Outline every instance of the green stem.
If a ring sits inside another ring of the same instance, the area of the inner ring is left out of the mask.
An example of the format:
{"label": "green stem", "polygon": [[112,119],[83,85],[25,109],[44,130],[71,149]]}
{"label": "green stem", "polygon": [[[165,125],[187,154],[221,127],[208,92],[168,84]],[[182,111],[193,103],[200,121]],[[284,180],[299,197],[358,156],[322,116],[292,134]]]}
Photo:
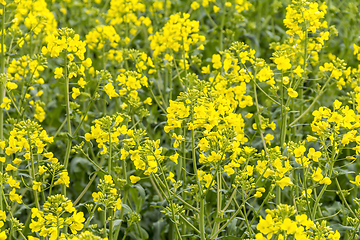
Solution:
{"label": "green stem", "polygon": [[[326,155],[327,159],[330,159],[330,163],[329,178],[331,178],[332,173],[334,164],[335,162],[335,146],[333,145],[332,153],[331,156],[331,160],[329,157],[325,143],[323,139],[321,139],[322,144],[325,150]],[[316,216],[316,212],[321,198],[327,187],[327,185],[325,184],[322,189],[314,203],[313,208],[313,212],[311,216],[311,219],[314,220]]]}
{"label": "green stem", "polygon": [[[200,236],[201,240],[205,240],[205,224],[204,220],[205,200],[205,196],[203,196],[203,192],[200,180],[198,175],[196,158],[195,145],[195,134],[194,129],[192,129],[191,134],[192,153],[192,157],[193,163],[194,172],[199,189],[200,195],[199,193],[200,205],[200,211],[199,218],[200,216],[199,222],[200,226],[199,228],[200,232]],[[194,110],[193,103],[191,103],[191,121],[193,124],[194,120]]]}
{"label": "green stem", "polygon": [[199,220],[200,222],[200,234],[201,240],[206,240],[205,235],[205,229],[204,216],[205,204],[205,200],[201,195],[200,204],[200,216],[199,214],[200,218]]}
{"label": "green stem", "polygon": [[[229,225],[234,218],[239,214],[242,208],[242,207],[245,203],[244,201],[238,208],[236,212],[232,215],[224,225],[220,227],[221,228],[210,237],[210,240],[215,239],[215,238],[225,227]],[[244,238],[239,238],[242,239]]]}
{"label": "green stem", "polygon": [[[308,215],[311,216],[312,216],[311,211],[308,195],[307,179],[308,173],[308,169],[306,169],[306,171],[304,166],[302,167],[303,171],[304,178],[303,183],[304,181],[305,194],[306,202],[308,209]],[[303,164],[303,160],[301,160],[302,162],[302,166]],[[314,220],[313,218],[312,220]]]}
{"label": "green stem", "polygon": [[[218,168],[216,173],[217,181],[217,213],[216,218],[217,218],[221,217],[222,213],[221,215],[221,195],[220,190],[222,189],[221,184],[221,173]],[[215,221],[215,227],[213,229],[215,232],[219,230],[220,222],[221,221],[217,221],[216,223]],[[214,237],[217,238],[217,236]]]}
{"label": "green stem", "polygon": [[[68,129],[68,134],[71,136],[68,136],[67,145],[65,154],[64,165],[65,170],[67,170],[68,166],[69,159],[71,150],[72,142],[72,135],[71,124],[70,109],[70,105],[69,94],[70,96],[69,89],[69,79],[68,75],[67,56],[67,51],[65,51],[64,63],[65,75],[65,88],[66,112],[67,125]],[[62,193],[66,198],[66,187],[64,184],[62,187]]]}
{"label": "green stem", "polygon": [[293,125],[297,122],[304,116],[308,113],[317,102],[317,101],[322,95],[325,91],[325,90],[331,79],[330,74],[326,82],[322,88],[321,88],[320,92],[316,94],[316,96],[310,106],[297,118],[289,125],[290,127],[295,126]]}
{"label": "green stem", "polygon": [[112,163],[112,150],[111,135],[111,129],[110,126],[108,130],[109,136],[109,152],[108,167],[108,171],[111,175]]}
{"label": "green stem", "polygon": [[[111,133],[111,128],[110,126],[108,130],[109,134],[109,152],[108,167],[108,171],[111,175],[112,155],[112,150]],[[113,209],[110,210],[110,215],[109,230],[109,240],[113,240]]]}
{"label": "green stem", "polygon": [[[35,181],[35,169],[33,157],[32,149],[30,146],[30,153],[31,169],[31,176],[33,181]],[[38,198],[38,194],[36,190],[33,190],[35,199],[35,203],[37,208],[40,209],[39,199]],[[31,146],[31,141],[29,145]]]}
{"label": "green stem", "polygon": [[[83,196],[87,191],[90,186],[97,176],[97,173],[94,173],[92,177],[86,186],[75,201],[74,202],[73,204],[75,205],[80,201]],[[99,168],[97,169],[101,169],[101,167],[105,159],[106,158],[102,158],[101,163],[100,161],[100,166],[98,166],[96,165]],[[96,164],[93,160],[92,162],[94,165]]]}
{"label": "green stem", "polygon": [[360,221],[358,221],[355,227],[354,228],[354,229],[349,239],[356,239],[354,238],[358,228],[360,225]]}
{"label": "green stem", "polygon": [[266,155],[268,155],[267,150],[266,144],[261,128],[261,117],[259,103],[258,101],[256,88],[255,81],[256,81],[255,78],[253,82],[252,80],[253,85],[254,95],[256,107],[257,113],[256,111],[256,115],[258,119],[257,130],[259,131],[263,145]]}
{"label": "green stem", "polygon": [[[251,222],[250,221],[250,225],[252,225],[258,215],[260,211],[266,202],[267,203],[269,202],[267,201],[271,194],[274,188],[274,186],[272,186],[267,195],[258,209],[255,213],[253,218]],[[240,239],[243,239],[246,233],[244,232],[242,236],[241,235]]]}
{"label": "green stem", "polygon": [[345,205],[355,218],[357,218],[358,221],[360,221],[359,217],[355,213],[349,205],[343,193],[340,185],[338,181],[337,177],[335,177],[335,181],[341,197]]}
{"label": "green stem", "polygon": [[251,80],[255,83],[255,84],[258,89],[268,98],[274,103],[280,106],[282,106],[282,104],[278,102],[269,95],[256,83],[254,79]]}
{"label": "green stem", "polygon": [[222,16],[220,28],[220,51],[223,51],[223,30],[225,22],[226,10],[224,9],[226,9],[223,3],[222,10]]}
{"label": "green stem", "polygon": [[104,237],[107,238],[107,234],[106,221],[106,213],[107,209],[105,206],[104,213],[104,218],[103,223],[104,227],[103,231],[104,229]]}
{"label": "green stem", "polygon": [[93,94],[93,96],[90,101],[89,105],[88,105],[82,118],[80,123],[75,130],[73,134],[75,136],[79,130],[83,123],[87,115],[87,114],[95,99],[98,91],[98,89],[102,81],[102,79],[101,77],[97,85]]}
{"label": "green stem", "polygon": [[113,225],[114,211],[112,208],[110,211],[110,216],[111,218],[109,224],[109,240],[113,240]]}
{"label": "green stem", "polygon": [[86,230],[88,226],[89,225],[93,215],[94,215],[95,210],[97,209],[98,203],[98,201],[95,206],[91,212],[90,211],[90,215],[86,221],[83,229]]}

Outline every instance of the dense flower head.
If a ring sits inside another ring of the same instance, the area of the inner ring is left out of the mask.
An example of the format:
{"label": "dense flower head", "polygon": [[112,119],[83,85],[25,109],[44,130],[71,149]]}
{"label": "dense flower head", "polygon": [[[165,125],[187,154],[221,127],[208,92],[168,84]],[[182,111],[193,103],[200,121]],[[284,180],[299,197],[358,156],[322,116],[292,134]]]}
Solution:
{"label": "dense flower head", "polygon": [[177,14],[171,15],[169,20],[162,29],[161,31],[157,32],[149,37],[150,42],[151,40],[150,46],[153,51],[153,57],[156,57],[163,53],[168,49],[177,52],[184,50],[186,52],[190,51],[190,46],[196,44],[196,43],[205,41],[205,36],[198,34],[199,30],[199,22],[194,20],[189,19],[190,15],[185,13],[182,14],[178,13]]}
{"label": "dense flower head", "polygon": [[121,204],[120,193],[118,193],[111,175],[106,175],[103,177],[105,178],[100,180],[100,182],[97,187],[100,191],[98,192],[93,192],[92,195],[94,201],[97,202],[104,204],[105,208],[110,208],[115,210],[120,210],[121,208]]}
{"label": "dense flower head", "polygon": [[[37,123],[30,120],[26,120],[28,121],[23,121],[19,123],[14,127],[10,133],[9,141],[5,145],[5,141],[2,148],[5,149],[5,153],[8,155],[19,152],[25,151],[29,154],[32,149],[37,149],[37,153],[42,153],[46,145],[53,142],[53,137],[49,137],[45,130],[43,130],[41,126]],[[27,155],[28,154],[24,154],[25,159],[29,159]]]}
{"label": "dense flower head", "polygon": [[287,205],[277,205],[278,208],[273,210],[266,209],[267,214],[264,220],[261,216],[257,228],[260,233],[256,234],[255,239],[272,239],[272,235],[278,234],[282,236],[288,236],[293,235],[295,239],[332,239],[330,240],[340,239],[340,235],[338,231],[334,232],[331,228],[327,227],[323,228],[326,226],[326,222],[324,221],[320,223],[318,222],[315,223],[309,219],[306,214],[302,214],[298,215],[293,219],[294,212],[293,208]]}
{"label": "dense flower head", "polygon": [[109,44],[112,48],[116,48],[117,47],[120,40],[120,37],[116,32],[115,28],[112,26],[98,26],[93,30],[89,32],[86,36],[86,40],[87,46],[91,49],[100,49],[104,48],[104,44]]}
{"label": "dense flower head", "polygon": [[102,238],[93,234],[93,233],[89,231],[85,231],[83,232],[78,234],[70,235],[72,236],[66,235],[65,236],[62,232],[59,239],[60,240],[107,240],[107,238]]}
{"label": "dense flower head", "polygon": [[59,30],[53,34],[46,37],[45,41],[48,45],[42,47],[42,54],[45,55],[49,54],[53,59],[59,56],[61,52],[74,53],[80,60],[84,60],[84,55],[86,51],[86,43],[80,40],[80,36],[74,32],[74,30],[67,28],[63,28]]}
{"label": "dense flower head", "polygon": [[[134,165],[137,170],[142,170],[145,175],[149,175],[153,173],[155,173],[154,174],[158,172],[159,166],[163,161],[166,158],[162,155],[163,153],[163,148],[159,146],[160,141],[158,140],[154,141],[149,140],[145,140],[134,150],[129,150],[128,153],[132,154],[131,155],[130,158]],[[125,157],[127,154],[126,150],[124,151]]]}
{"label": "dense flower head", "polygon": [[286,16],[284,20],[284,25],[288,28],[287,33],[292,36],[297,34],[301,39],[305,39],[305,32],[310,32],[315,33],[317,29],[327,28],[327,21],[320,21],[325,18],[326,11],[327,7],[324,1],[320,6],[317,2],[303,1],[293,1],[293,4],[289,5],[286,9]]}
{"label": "dense flower head", "polygon": [[[33,31],[37,35],[43,32],[47,35],[54,34],[52,33],[56,32],[57,23],[53,14],[48,8],[45,0],[35,0],[37,1],[29,0],[22,0],[18,1],[15,13],[15,18],[18,20],[15,22],[15,26],[19,26],[22,22],[27,28],[27,29]],[[23,39],[20,41],[24,41]]]}
{"label": "dense flower head", "polygon": [[[11,238],[66,240],[90,239],[103,240],[123,238],[184,238],[191,235],[202,239],[225,239],[232,236],[249,240],[338,240],[342,237],[336,229],[349,238],[357,238],[360,200],[356,195],[360,186],[360,174],[356,166],[360,150],[360,50],[357,32],[356,6],[351,2],[333,0],[330,7],[321,1],[294,0],[290,1],[210,0],[175,1],[161,0],[82,0],[0,0],[0,141],[0,183],[2,187],[0,208],[0,240]],[[330,22],[341,28],[342,44],[335,44],[336,26],[327,26]],[[283,22],[273,18],[285,14]],[[345,15],[338,22],[334,16]]]}
{"label": "dense flower head", "polygon": [[42,84],[44,83],[44,79],[40,77],[40,73],[44,71],[47,66],[47,63],[45,59],[40,55],[36,55],[35,58],[32,58],[28,55],[23,55],[22,57],[17,59],[13,58],[10,64],[8,69],[8,73],[10,73],[14,80],[18,81],[22,81],[24,77],[27,77],[28,75],[32,75],[32,80],[33,78],[34,83]]}
{"label": "dense flower head", "polygon": [[141,12],[145,12],[145,6],[141,0],[112,0],[110,3],[110,8],[107,13],[106,18],[108,22],[112,25],[124,23],[131,23],[137,26],[141,24],[141,20],[137,18],[136,14],[135,14],[137,11]]}
{"label": "dense flower head", "polygon": [[36,208],[31,208],[31,222],[29,226],[32,232],[38,232],[40,236],[45,237],[51,237],[48,239],[57,239],[60,233],[59,234],[58,230],[68,226],[73,234],[75,234],[83,229],[83,223],[85,220],[83,212],[77,212],[74,207],[72,202],[62,195],[58,194],[59,195],[49,196],[47,200],[43,206],[43,210]]}
{"label": "dense flower head", "polygon": [[124,135],[127,134],[127,129],[126,122],[128,118],[122,114],[114,114],[116,115],[106,117],[99,119],[94,120],[94,124],[91,128],[91,132],[85,134],[85,140],[88,141],[95,139],[98,144],[98,148],[102,148],[101,154],[106,154],[110,144],[114,144],[116,145],[119,143],[120,139],[119,140],[120,135]]}

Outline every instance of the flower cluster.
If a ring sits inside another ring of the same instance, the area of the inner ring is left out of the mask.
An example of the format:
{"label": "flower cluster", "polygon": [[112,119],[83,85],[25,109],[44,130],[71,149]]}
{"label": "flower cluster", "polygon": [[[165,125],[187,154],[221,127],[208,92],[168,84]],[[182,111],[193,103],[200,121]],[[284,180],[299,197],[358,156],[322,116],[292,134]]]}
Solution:
{"label": "flower cluster", "polygon": [[86,133],[84,137],[86,141],[90,141],[94,138],[98,144],[98,147],[102,149],[101,154],[106,154],[109,148],[113,145],[118,145],[120,141],[120,135],[124,135],[128,132],[126,124],[127,117],[121,114],[117,114],[112,116],[108,116],[98,119],[94,120],[94,124],[91,128],[91,133]]}
{"label": "flower cluster", "polygon": [[[48,8],[45,0],[35,0],[37,1],[29,0],[20,0],[22,1],[17,1],[17,5],[14,18],[15,18],[14,25],[16,27],[20,27],[20,24],[24,24],[28,30],[34,32],[34,34],[38,35],[45,32],[45,35],[50,35],[56,32],[57,24],[55,17],[52,13]],[[24,39],[22,39],[18,42],[23,45]]]}
{"label": "flower cluster", "polygon": [[100,182],[97,187],[100,191],[98,192],[93,192],[92,195],[93,199],[97,204],[97,206],[100,202],[104,207],[104,211],[106,211],[106,209],[114,209],[114,211],[122,209],[121,208],[121,199],[119,193],[118,193],[111,175],[106,175],[103,177],[105,178],[100,180]]}
{"label": "flower cluster", "polygon": [[99,26],[93,30],[89,32],[86,36],[86,43],[89,48],[92,49],[97,48],[95,49],[100,49],[104,48],[104,45],[108,43],[112,48],[116,48],[117,47],[120,40],[120,37],[116,32],[115,28],[112,26]]}
{"label": "flower cluster", "polygon": [[[84,55],[86,51],[86,43],[80,40],[80,36],[71,29],[64,28],[59,30],[53,34],[46,37],[45,39],[47,46],[42,46],[42,54],[45,55],[49,54],[53,58],[58,57],[63,51],[68,54],[72,53],[76,55],[80,60],[84,60]],[[68,58],[72,61],[75,57],[69,54]]]}
{"label": "flower cluster", "polygon": [[261,240],[272,239],[273,236],[276,236],[281,239],[285,239],[285,236],[294,236],[294,239],[304,240],[309,239],[321,239],[338,240],[340,239],[340,235],[338,231],[333,232],[331,228],[326,226],[326,221],[319,223],[317,222],[315,223],[308,218],[306,214],[296,215],[295,220],[292,220],[292,216],[293,216],[295,212],[294,208],[288,205],[278,205],[276,209],[272,210],[266,209],[267,214],[264,220],[261,216],[259,223],[257,227],[260,233],[256,234],[254,240]]}
{"label": "flower cluster", "polygon": [[187,52],[190,50],[190,46],[196,44],[196,43],[205,41],[205,36],[198,34],[199,30],[199,21],[194,21],[189,19],[190,15],[183,13],[182,16],[179,12],[178,14],[171,15],[169,21],[165,25],[160,32],[157,32],[153,35],[149,36],[149,39],[151,42],[150,46],[153,51],[153,56],[154,58],[165,52],[169,50],[176,52],[182,51]]}
{"label": "flower cluster", "polygon": [[73,203],[62,195],[58,194],[59,195],[49,196],[47,200],[43,206],[43,210],[36,208],[31,208],[31,222],[29,226],[32,232],[38,232],[41,237],[48,237],[52,240],[58,239],[60,229],[65,228],[63,227],[68,226],[73,234],[75,234],[83,229],[83,223],[85,220],[83,212],[77,212],[73,205]]}

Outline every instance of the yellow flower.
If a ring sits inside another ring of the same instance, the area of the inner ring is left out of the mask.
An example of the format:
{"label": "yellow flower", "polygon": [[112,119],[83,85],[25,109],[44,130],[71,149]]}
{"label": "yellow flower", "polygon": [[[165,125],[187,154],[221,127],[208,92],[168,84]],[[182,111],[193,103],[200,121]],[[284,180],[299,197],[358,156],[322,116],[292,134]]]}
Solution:
{"label": "yellow flower", "polygon": [[72,98],[75,99],[80,95],[80,90],[77,88],[73,87],[72,90],[73,94],[72,92]]}
{"label": "yellow flower", "polygon": [[10,186],[10,187],[14,188],[18,188],[19,190],[20,186],[20,182],[19,182],[12,178],[14,177],[10,176],[7,180],[7,182]]}
{"label": "yellow flower", "polygon": [[265,237],[264,237],[262,233],[257,233],[255,236],[255,240],[269,240]]}
{"label": "yellow flower", "polygon": [[5,97],[4,97],[0,106],[0,107],[4,109],[4,107],[7,111],[8,110],[10,109],[10,105],[11,101],[9,98]]}
{"label": "yellow flower", "polygon": [[39,191],[40,193],[41,189],[41,182],[38,182],[33,180],[33,184],[32,189],[36,191]]}
{"label": "yellow flower", "polygon": [[355,181],[350,180],[350,183],[352,183],[359,187],[360,185],[360,174],[355,177]]}
{"label": "yellow flower", "polygon": [[323,179],[319,181],[319,184],[323,184],[330,185],[332,182],[329,177],[324,177]]}
{"label": "yellow flower", "polygon": [[307,135],[307,140],[308,142],[312,141],[316,141],[317,139],[317,138],[310,135]]}
{"label": "yellow flower", "polygon": [[307,189],[307,194],[306,196],[305,191],[302,192],[302,196],[305,197],[310,198],[311,197],[312,189]]}
{"label": "yellow flower", "polygon": [[289,81],[289,77],[286,76],[282,78],[283,82],[284,86],[285,85],[289,84],[290,80]]}
{"label": "yellow flower", "polygon": [[218,69],[222,67],[221,56],[218,54],[214,54],[212,57],[213,68]]}
{"label": "yellow flower", "polygon": [[15,171],[18,169],[16,167],[11,165],[12,164],[7,164],[6,169],[4,170],[9,171]]}
{"label": "yellow flower", "polygon": [[281,230],[285,231],[288,233],[286,234],[291,234],[295,233],[297,229],[297,225],[296,222],[291,221],[291,219],[289,218],[285,218],[283,222],[280,226]]}
{"label": "yellow flower", "polygon": [[83,87],[88,83],[84,80],[85,79],[81,77],[78,81],[77,83],[81,88],[85,88]]}
{"label": "yellow flower", "polygon": [[337,229],[335,233],[331,232],[328,236],[328,239],[331,240],[339,240],[341,236],[339,232],[338,233]]}
{"label": "yellow flower", "polygon": [[99,198],[102,194],[99,192],[100,193],[94,192],[92,194],[93,199],[95,202],[99,201]]}
{"label": "yellow flower", "polygon": [[121,200],[122,199],[118,198],[115,204],[115,206],[114,211],[119,210],[121,210],[121,206],[122,208],[121,204]]}
{"label": "yellow flower", "polygon": [[139,180],[140,182],[141,178],[137,176],[132,175],[131,177],[130,175],[130,179],[131,183],[136,184]]}
{"label": "yellow flower", "polygon": [[81,224],[85,221],[84,214],[83,212],[79,212],[77,213],[75,212],[71,217],[71,222],[72,222],[69,226],[72,233],[75,234],[83,228],[83,224]]}
{"label": "yellow flower", "polygon": [[17,87],[18,87],[16,83],[11,82],[7,82],[6,85],[7,88],[11,90],[17,89]]}
{"label": "yellow flower", "polygon": [[264,138],[267,144],[271,145],[271,142],[274,138],[274,136],[270,134],[267,134]]}
{"label": "yellow flower", "polygon": [[336,110],[340,108],[342,104],[342,102],[341,102],[336,99],[333,104],[334,110]]}
{"label": "yellow flower", "polygon": [[353,54],[356,55],[360,52],[359,51],[360,47],[355,44],[353,44],[354,50]]}
{"label": "yellow flower", "polygon": [[311,158],[316,162],[320,161],[318,160],[321,156],[322,155],[320,151],[315,151],[315,149],[314,148],[310,148],[308,153],[308,157]]}
{"label": "yellow flower", "polygon": [[294,150],[294,153],[295,157],[300,157],[305,153],[306,149],[302,144],[301,146],[300,146]]}
{"label": "yellow flower", "polygon": [[202,69],[201,73],[206,74],[210,73],[210,65],[208,65],[205,67],[200,68]]}
{"label": "yellow flower", "polygon": [[300,214],[302,215],[297,215],[296,218],[296,222],[297,220],[298,224],[300,224],[305,227],[306,231],[307,230],[313,226],[314,226],[313,220],[312,222],[310,219],[309,220],[306,214]]}
{"label": "yellow flower", "polygon": [[317,170],[312,174],[312,179],[315,181],[319,181],[323,179],[322,170],[319,168],[315,169]]}
{"label": "yellow flower", "polygon": [[301,74],[305,71],[299,66],[297,66],[297,67],[293,72],[299,76],[300,77],[303,75]]}
{"label": "yellow flower", "polygon": [[106,93],[109,97],[111,99],[113,97],[117,97],[119,96],[118,93],[116,93],[114,86],[113,87],[112,83],[109,83],[103,88]]}
{"label": "yellow flower", "polygon": [[38,172],[41,176],[44,172],[46,172],[47,169],[45,169],[47,168],[43,166],[39,166],[39,168]]}
{"label": "yellow flower", "polygon": [[294,88],[288,88],[287,91],[288,91],[288,95],[293,98],[295,98],[299,95],[298,94],[295,90],[292,89]]}
{"label": "yellow flower", "polygon": [[111,175],[105,175],[104,178],[106,184],[113,184],[113,180]]}
{"label": "yellow flower", "polygon": [[255,198],[259,198],[262,197],[262,193],[258,191],[256,191],[256,193],[254,195]]}
{"label": "yellow flower", "polygon": [[175,182],[174,177],[175,176],[174,173],[170,172],[169,173],[169,174],[167,178],[165,179],[169,180],[174,183]]}
{"label": "yellow flower", "polygon": [[92,60],[89,58],[85,59],[87,60],[82,61],[82,64],[86,67],[88,68],[92,66]]}
{"label": "yellow flower", "polygon": [[280,186],[281,189],[284,189],[285,186],[289,186],[293,185],[293,184],[290,178],[289,177],[285,177],[280,180],[276,181],[276,184]]}
{"label": "yellow flower", "polygon": [[261,187],[261,188],[256,189],[256,195],[255,193],[254,197],[259,198],[263,195],[261,194],[264,193],[266,191],[265,188]]}
{"label": "yellow flower", "polygon": [[35,237],[29,236],[28,235],[28,240],[40,240],[40,239]]}
{"label": "yellow flower", "polygon": [[57,67],[54,72],[55,77],[54,75],[55,80],[56,79],[60,79],[59,78],[63,77],[63,68],[59,67]]}
{"label": "yellow flower", "polygon": [[21,163],[23,161],[19,158],[15,158],[13,161],[13,163],[17,165]]}
{"label": "yellow flower", "polygon": [[193,10],[195,10],[199,8],[200,7],[199,3],[198,3],[195,1],[193,1],[190,6]]}
{"label": "yellow flower", "polygon": [[43,95],[43,91],[41,89],[36,95],[36,96],[41,97]]}
{"label": "yellow flower", "polygon": [[22,202],[22,196],[15,193],[15,188],[13,188],[11,192],[10,191],[9,195],[11,202],[15,201],[19,203],[20,205]]}
{"label": "yellow flower", "polygon": [[247,165],[246,167],[246,171],[247,172],[243,173],[250,177],[251,176],[253,175],[254,166]]}
{"label": "yellow flower", "polygon": [[[4,231],[3,230],[0,234],[0,240],[6,240],[7,238],[6,232]],[[29,240],[31,240],[30,238]]]}
{"label": "yellow flower", "polygon": [[144,102],[144,104],[152,105],[152,98],[148,97]]}
{"label": "yellow flower", "polygon": [[285,71],[291,68],[290,59],[284,56],[283,56],[276,58],[274,61],[277,66],[277,69],[281,71]]}
{"label": "yellow flower", "polygon": [[68,172],[66,171],[62,171],[64,172],[59,173],[60,178],[56,181],[54,183],[55,185],[59,184],[63,184],[67,187],[69,187],[70,179],[68,175]]}
{"label": "yellow flower", "polygon": [[170,156],[169,159],[175,163],[178,164],[178,158],[179,154],[178,153],[174,153],[176,154]]}

